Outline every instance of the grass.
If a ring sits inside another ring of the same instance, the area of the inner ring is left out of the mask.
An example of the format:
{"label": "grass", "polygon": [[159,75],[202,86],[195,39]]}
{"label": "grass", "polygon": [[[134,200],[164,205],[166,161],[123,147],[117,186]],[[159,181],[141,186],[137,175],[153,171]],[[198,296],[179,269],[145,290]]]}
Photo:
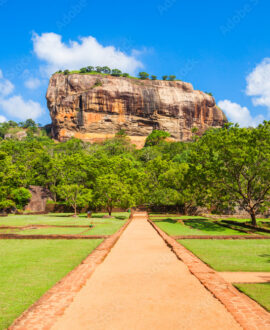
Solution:
{"label": "grass", "polygon": [[57,282],[73,269],[95,248],[100,244],[102,240],[0,240],[0,258],[1,262],[0,273],[0,329],[5,329],[11,324],[13,320],[32,304]]}
{"label": "grass", "polygon": [[190,218],[184,221],[185,225],[181,223],[175,221],[171,218],[164,219],[163,221],[155,221],[156,225],[158,226],[169,235],[173,236],[184,235],[244,235],[246,234],[239,231],[224,227],[211,221],[204,218]]}
{"label": "grass", "polygon": [[235,285],[239,290],[247,295],[251,298],[258,302],[258,303],[270,312],[270,283],[264,283],[260,284],[237,284]]}
{"label": "grass", "polygon": [[218,271],[238,271],[261,272],[270,272],[270,240],[210,240],[188,239],[186,240],[179,240],[179,242],[196,255],[203,261]]}
{"label": "grass", "polygon": [[111,218],[107,219],[102,217],[106,214],[104,213],[93,213],[92,218],[88,218],[83,214],[76,218],[72,217],[72,214],[52,214],[54,213],[43,215],[10,215],[7,217],[0,217],[0,226],[20,226],[44,224],[45,225],[89,225],[93,222],[97,223],[119,223],[123,224],[123,220],[129,217],[129,212],[119,212],[111,214],[116,218]]}

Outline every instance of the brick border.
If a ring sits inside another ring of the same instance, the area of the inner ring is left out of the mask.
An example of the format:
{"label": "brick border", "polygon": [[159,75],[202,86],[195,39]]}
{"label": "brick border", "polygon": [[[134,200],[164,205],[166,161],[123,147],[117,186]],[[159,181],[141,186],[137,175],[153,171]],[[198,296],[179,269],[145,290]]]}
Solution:
{"label": "brick border", "polygon": [[174,239],[164,232],[148,217],[149,222],[180,260],[184,262],[190,271],[204,286],[208,290],[212,293],[214,297],[218,299],[232,315],[239,324],[245,329],[270,329],[270,314],[266,310],[253,300],[244,294],[240,292],[232,285],[219,276],[218,273],[209,267],[192,253]]}
{"label": "brick border", "polygon": [[270,236],[254,235],[248,235],[250,236],[244,235],[225,235],[221,236],[209,235],[181,235],[179,236],[171,236],[172,238],[176,240],[181,239],[216,239],[214,240],[223,239],[239,240],[250,239],[270,239]]}
{"label": "brick border", "polygon": [[57,283],[50,289],[38,300],[17,318],[8,329],[10,330],[19,329],[23,330],[28,329],[34,330],[35,329],[49,329],[64,312],[66,308],[70,305],[76,295],[85,284],[86,282],[91,276],[100,263],[105,259],[124,231],[133,219],[132,213],[128,220],[117,232],[106,239],[78,266]]}
{"label": "brick border", "polygon": [[67,235],[60,235],[56,234],[50,235],[29,235],[11,234],[0,234],[0,239],[105,239],[110,237],[111,235]]}

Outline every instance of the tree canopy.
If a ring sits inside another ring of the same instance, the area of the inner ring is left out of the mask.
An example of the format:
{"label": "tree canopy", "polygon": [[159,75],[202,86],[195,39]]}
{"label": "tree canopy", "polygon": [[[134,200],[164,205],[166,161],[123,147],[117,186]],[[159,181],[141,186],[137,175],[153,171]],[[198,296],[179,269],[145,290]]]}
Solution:
{"label": "tree canopy", "polygon": [[[241,207],[249,213],[253,224],[256,225],[256,215],[269,210],[270,202],[270,122],[265,122],[256,128],[241,128],[236,125],[227,124],[221,129],[212,128],[205,132],[202,137],[197,136],[195,129],[193,140],[188,142],[175,142],[166,139],[171,135],[166,131],[155,130],[147,137],[144,148],[137,150],[130,142],[125,130],[119,130],[113,138],[100,143],[90,144],[77,139],[56,143],[44,134],[29,134],[21,141],[15,138],[0,139],[0,211],[9,211],[23,208],[28,202],[31,196],[28,189],[30,185],[42,186],[50,190],[54,201],[71,206],[76,214],[79,207],[88,207],[94,209],[106,209],[110,215],[114,207],[127,208],[143,205],[151,207],[166,206],[175,207],[187,213],[198,207],[206,207],[212,212],[219,213]],[[4,136],[7,129],[26,125],[9,122],[0,124],[0,133]],[[32,121],[27,121],[28,129],[35,125]]]}

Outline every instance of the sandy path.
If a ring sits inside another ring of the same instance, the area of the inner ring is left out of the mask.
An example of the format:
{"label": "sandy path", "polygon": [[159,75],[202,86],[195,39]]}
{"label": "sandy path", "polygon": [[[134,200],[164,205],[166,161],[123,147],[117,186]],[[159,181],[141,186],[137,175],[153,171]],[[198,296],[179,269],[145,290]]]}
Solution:
{"label": "sandy path", "polygon": [[219,275],[223,278],[228,282],[235,283],[270,283],[270,272],[219,272]]}
{"label": "sandy path", "polygon": [[135,218],[127,228],[117,243],[104,261],[97,269],[53,328],[58,330],[63,329],[120,330],[135,329],[139,330],[146,329],[201,329],[241,329],[231,315],[219,301],[212,296],[194,276],[190,274],[185,265],[177,259],[157,233],[142,214],[136,214]]}

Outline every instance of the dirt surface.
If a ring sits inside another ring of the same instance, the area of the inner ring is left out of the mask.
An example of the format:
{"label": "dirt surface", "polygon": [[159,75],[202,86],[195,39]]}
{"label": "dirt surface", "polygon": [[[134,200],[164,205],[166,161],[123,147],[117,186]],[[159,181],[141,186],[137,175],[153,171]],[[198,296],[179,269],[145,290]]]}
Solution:
{"label": "dirt surface", "polygon": [[219,272],[219,275],[227,281],[233,283],[270,283],[270,272]]}
{"label": "dirt surface", "polygon": [[188,270],[184,263],[178,260],[174,253],[169,249],[163,240],[147,221],[145,214],[134,214],[134,219],[127,228],[102,264],[98,267],[86,284],[76,296],[70,305],[52,328],[56,330],[63,329],[137,329],[213,329],[240,329],[239,325],[221,303],[216,299],[204,287]]}

